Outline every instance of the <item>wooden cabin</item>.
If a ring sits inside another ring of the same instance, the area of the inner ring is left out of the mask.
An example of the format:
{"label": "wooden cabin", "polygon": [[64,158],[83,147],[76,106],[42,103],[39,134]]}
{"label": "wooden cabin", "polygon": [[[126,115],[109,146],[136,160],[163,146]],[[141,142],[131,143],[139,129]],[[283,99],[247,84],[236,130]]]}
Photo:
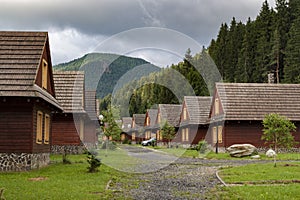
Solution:
{"label": "wooden cabin", "polygon": [[262,121],[267,113],[277,113],[285,116],[293,122],[294,122],[297,127],[297,131],[294,135],[296,140],[300,141],[300,89],[300,84],[265,84],[243,83],[217,83],[215,87],[215,92],[213,98],[213,104],[210,111],[211,121],[211,131],[207,138],[207,141],[214,146],[217,145],[221,147],[228,147],[233,144],[250,143],[257,147],[264,147],[265,145],[261,139],[263,126],[262,125]]}
{"label": "wooden cabin", "polygon": [[146,140],[151,138],[156,137],[157,127],[155,126],[156,120],[158,109],[148,109],[145,115],[144,127],[145,137]]}
{"label": "wooden cabin", "polygon": [[85,91],[85,110],[87,115],[84,121],[84,127],[83,142],[86,147],[92,148],[96,148],[98,144],[98,133],[97,129],[100,129],[98,115],[99,117],[99,105],[98,101],[96,97],[96,91]]}
{"label": "wooden cabin", "polygon": [[181,143],[187,146],[198,144],[199,141],[204,140],[208,130],[210,121],[209,118],[210,109],[211,107],[212,97],[190,96],[185,96],[183,101],[180,119],[180,127]]}
{"label": "wooden cabin", "polygon": [[130,133],[131,128],[132,124],[132,118],[130,117],[122,117],[121,124],[122,124],[121,127],[122,131],[120,139],[121,139],[121,142],[124,142],[126,140],[131,141],[132,139],[132,137]]}
{"label": "wooden cabin", "polygon": [[133,144],[134,143],[139,143],[144,140],[145,140],[145,138],[143,134],[144,132],[144,128],[145,114],[133,114],[132,120],[131,131],[130,131]]}
{"label": "wooden cabin", "polygon": [[62,109],[55,98],[56,96],[53,79],[51,56],[50,52],[48,35],[47,32],[5,32],[1,31],[0,34],[0,171],[23,171],[38,168],[47,165],[50,161],[49,157],[50,153],[51,132],[53,113],[60,112]]}
{"label": "wooden cabin", "polygon": [[164,123],[168,122],[171,126],[175,127],[176,135],[172,142],[178,143],[180,140],[178,132],[179,129],[180,117],[182,105],[170,104],[159,104],[158,109],[156,120],[157,133],[156,131],[157,144],[158,143],[165,143],[168,141],[167,140],[163,138],[161,133],[160,129],[164,124]]}
{"label": "wooden cabin", "polygon": [[86,117],[86,113],[84,109],[84,72],[76,71],[54,71],[54,81],[56,92],[56,97],[58,101],[63,108],[63,113],[58,113],[53,116],[52,138],[51,149],[52,153],[61,153],[66,152],[69,154],[77,154],[82,152],[85,148],[83,144],[84,132],[85,128],[84,123]]}

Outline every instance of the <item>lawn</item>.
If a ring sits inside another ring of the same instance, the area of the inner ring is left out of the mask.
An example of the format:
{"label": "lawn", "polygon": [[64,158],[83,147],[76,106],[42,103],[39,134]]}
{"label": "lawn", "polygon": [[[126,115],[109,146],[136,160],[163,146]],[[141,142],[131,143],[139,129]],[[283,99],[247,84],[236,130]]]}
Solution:
{"label": "lawn", "polygon": [[[209,153],[202,156],[208,159],[218,159],[233,160],[248,159],[252,159],[249,157],[238,158],[232,157],[228,154],[230,153],[220,153],[216,154],[215,152],[209,152]],[[278,160],[283,160],[281,161],[288,160],[295,160],[293,161],[299,160],[300,162],[300,154],[298,153],[281,153],[283,154],[278,154],[276,158]],[[273,160],[273,158],[269,158],[264,154],[258,154],[262,157],[259,159],[264,160]]]}
{"label": "lawn", "polygon": [[117,195],[110,190],[106,190],[106,186],[109,181],[113,184],[116,182],[124,181],[130,175],[118,171],[105,165],[101,165],[99,173],[87,173],[87,168],[86,155],[69,155],[68,158],[73,164],[62,164],[62,157],[57,155],[51,157],[52,162],[55,163],[47,167],[38,170],[34,170],[27,172],[22,172],[0,173],[0,188],[5,188],[4,196],[7,200],[12,199],[80,199],[124,199],[121,193]]}
{"label": "lawn", "polygon": [[219,199],[253,199],[257,200],[262,199],[300,199],[300,162],[278,162],[277,167],[273,167],[273,163],[257,164],[252,164],[243,166],[227,168],[223,169],[219,172],[220,177],[228,184],[235,184],[228,187],[221,187],[217,188],[214,192],[214,199],[217,195]]}
{"label": "lawn", "polygon": [[[178,157],[191,157],[195,158],[199,156],[199,152],[195,150],[188,149],[182,148],[175,148],[159,147],[154,147],[155,148],[154,149],[167,153],[171,154]],[[147,147],[149,148],[153,148],[153,147]]]}

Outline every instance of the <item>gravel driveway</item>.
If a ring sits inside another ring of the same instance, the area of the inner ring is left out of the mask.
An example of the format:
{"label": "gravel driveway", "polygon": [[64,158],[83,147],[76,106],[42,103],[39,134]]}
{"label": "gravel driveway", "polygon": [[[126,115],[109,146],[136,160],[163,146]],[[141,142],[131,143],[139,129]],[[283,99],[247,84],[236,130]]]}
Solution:
{"label": "gravel driveway", "polygon": [[[205,199],[205,194],[217,185],[221,185],[215,174],[219,167],[224,166],[241,165],[256,162],[251,160],[236,160],[232,161],[222,160],[211,160],[187,158],[179,158],[165,167],[150,173],[133,174],[132,179],[130,180],[126,180],[124,184],[117,183],[110,189],[119,191],[129,199],[151,199],[158,200],[179,199],[177,200],[186,199]],[[146,152],[150,155],[163,156],[159,158],[164,158],[164,156],[158,152],[153,152],[152,150],[139,148],[140,147],[125,147],[130,155],[135,156],[139,156],[138,154],[145,156]],[[128,190],[128,185],[136,184],[138,182],[138,186]],[[150,167],[149,172],[156,166],[147,165],[143,165],[143,167]]]}

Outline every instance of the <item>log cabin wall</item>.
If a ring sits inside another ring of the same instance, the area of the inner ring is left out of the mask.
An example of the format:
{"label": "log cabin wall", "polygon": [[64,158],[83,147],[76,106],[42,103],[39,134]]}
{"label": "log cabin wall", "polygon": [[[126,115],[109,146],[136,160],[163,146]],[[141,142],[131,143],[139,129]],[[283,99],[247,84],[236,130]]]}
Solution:
{"label": "log cabin wall", "polygon": [[51,148],[51,152],[55,154],[60,154],[64,152],[65,151],[70,154],[78,154],[83,152],[85,148],[83,144],[80,139],[78,123],[74,121],[74,119],[73,114],[56,114],[53,116],[52,137]]}
{"label": "log cabin wall", "polygon": [[32,153],[32,147],[33,117],[33,106],[32,102],[27,102],[26,98],[19,99],[5,98],[1,98],[0,103],[0,152],[3,153]]}

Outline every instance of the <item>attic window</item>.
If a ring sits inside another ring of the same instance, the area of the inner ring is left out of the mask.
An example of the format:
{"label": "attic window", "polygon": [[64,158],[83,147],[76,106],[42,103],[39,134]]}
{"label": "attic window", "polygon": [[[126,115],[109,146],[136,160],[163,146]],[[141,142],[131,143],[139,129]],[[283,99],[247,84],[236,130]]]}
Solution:
{"label": "attic window", "polygon": [[150,118],[148,116],[146,120],[146,125],[149,126],[150,124]]}
{"label": "attic window", "polygon": [[158,115],[157,123],[160,123],[161,121],[161,116],[159,112]]}
{"label": "attic window", "polygon": [[183,110],[183,120],[187,120],[187,111],[186,106]]}
{"label": "attic window", "polygon": [[215,109],[214,107],[215,111],[215,115],[218,115],[220,111],[219,103],[219,99],[217,97],[215,100]]}
{"label": "attic window", "polygon": [[43,58],[42,65],[42,88],[47,89],[47,84],[48,68],[48,64],[46,60],[44,59]]}

